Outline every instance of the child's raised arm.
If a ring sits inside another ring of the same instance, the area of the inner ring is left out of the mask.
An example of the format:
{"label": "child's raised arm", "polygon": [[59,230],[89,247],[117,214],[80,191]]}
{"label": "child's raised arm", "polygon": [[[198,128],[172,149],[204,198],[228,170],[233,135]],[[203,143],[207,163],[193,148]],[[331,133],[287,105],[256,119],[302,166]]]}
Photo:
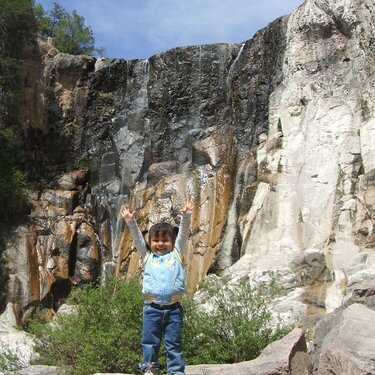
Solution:
{"label": "child's raised arm", "polygon": [[135,242],[135,245],[137,249],[140,253],[143,258],[146,255],[147,249],[145,241],[143,236],[135,220],[135,211],[131,212],[128,204],[126,204],[121,207],[120,211],[121,217],[125,220],[129,227],[132,236]]}

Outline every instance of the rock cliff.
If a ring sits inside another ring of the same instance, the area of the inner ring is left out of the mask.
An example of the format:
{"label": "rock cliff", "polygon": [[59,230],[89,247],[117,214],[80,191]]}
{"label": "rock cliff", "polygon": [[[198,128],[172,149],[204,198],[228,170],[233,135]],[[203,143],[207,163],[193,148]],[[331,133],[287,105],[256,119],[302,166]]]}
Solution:
{"label": "rock cliff", "polygon": [[96,59],[91,57],[64,55],[42,41],[33,47],[33,63],[24,68],[29,88],[25,93],[22,115],[30,157],[36,174],[44,173],[45,182],[38,181],[30,196],[32,226],[18,229],[18,240],[12,243],[13,250],[21,253],[10,268],[9,299],[25,312],[28,306],[43,300],[45,305],[56,310],[73,285],[112,275],[122,279],[139,273],[139,259],[127,229],[118,218],[119,205],[129,201],[143,230],[159,219],[176,223],[184,194],[193,194],[195,207],[187,256],[189,289],[194,292],[209,273],[223,274],[235,279],[243,277],[259,280],[274,278],[289,291],[287,297],[275,305],[275,311],[289,316],[313,334],[315,324],[322,316],[340,306],[345,295],[349,296],[359,283],[372,278],[375,272],[374,245],[375,175],[374,52],[375,2],[370,0],[361,1],[306,0],[296,11],[275,21],[244,43],[207,45],[178,48],[153,56],[147,60]]}
{"label": "rock cliff", "polygon": [[139,273],[139,259],[127,230],[118,218],[119,205],[130,201],[142,230],[146,230],[155,220],[167,220],[177,224],[183,196],[191,193],[196,201],[188,253],[188,284],[193,292],[209,272],[224,270],[241,257],[243,239],[236,221],[250,209],[258,185],[255,152],[260,138],[268,133],[268,100],[277,83],[285,42],[286,19],[279,19],[246,43],[235,45],[223,44],[178,48],[144,60],[129,61],[64,55],[41,40],[33,49],[34,63],[27,66],[24,73],[29,81],[35,80],[36,99],[33,90],[26,91],[22,118],[29,141],[28,149],[36,175],[43,174],[46,183],[36,181],[36,187],[30,194],[32,224],[26,240],[22,234],[17,246],[27,255],[24,267],[29,267],[29,282],[22,282],[25,294],[20,302],[23,308],[41,299],[46,306],[56,309],[72,285],[107,277],[111,272],[122,278]]}

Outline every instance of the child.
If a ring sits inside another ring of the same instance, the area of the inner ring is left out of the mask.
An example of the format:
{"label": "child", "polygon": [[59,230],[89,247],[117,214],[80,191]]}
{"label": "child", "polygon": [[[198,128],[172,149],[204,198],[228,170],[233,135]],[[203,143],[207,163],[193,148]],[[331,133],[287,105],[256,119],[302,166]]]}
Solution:
{"label": "child", "polygon": [[121,215],[128,225],[138,250],[143,258],[144,266],[143,293],[145,297],[145,305],[143,311],[143,328],[142,341],[143,355],[141,369],[150,375],[159,370],[158,355],[163,336],[167,355],[167,366],[168,374],[185,375],[185,368],[183,355],[182,342],[183,310],[180,304],[185,288],[185,273],[182,263],[182,258],[188,239],[193,203],[191,197],[186,197],[181,212],[182,218],[177,238],[173,227],[167,223],[158,223],[152,226],[149,231],[149,250],[134,218],[134,212],[130,212],[128,204],[121,207]]}

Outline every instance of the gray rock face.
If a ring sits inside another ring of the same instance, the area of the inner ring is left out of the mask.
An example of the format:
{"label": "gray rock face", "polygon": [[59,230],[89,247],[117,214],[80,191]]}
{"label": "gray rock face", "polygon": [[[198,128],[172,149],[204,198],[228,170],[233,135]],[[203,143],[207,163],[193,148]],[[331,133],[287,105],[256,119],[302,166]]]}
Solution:
{"label": "gray rock face", "polygon": [[[370,337],[373,324],[369,321],[373,316],[375,309],[375,285],[373,280],[360,284],[352,292],[341,306],[320,320],[316,327],[316,331],[312,353],[314,374],[326,373],[330,369],[339,373],[345,373],[351,369],[353,374],[362,374],[365,369],[371,372],[371,354],[366,353],[367,348],[371,348],[374,339]],[[333,349],[332,345],[336,345],[336,349]],[[359,349],[358,345],[363,347]],[[338,343],[342,341],[342,345]]]}
{"label": "gray rock face", "polygon": [[313,249],[306,249],[306,250],[296,255],[296,257],[292,260],[291,265],[293,271],[298,277],[300,281],[304,284],[312,284],[317,281],[324,279],[328,281],[330,277],[326,275],[326,266],[324,254],[321,250]]}
{"label": "gray rock face", "polygon": [[320,375],[337,374],[348,375],[357,374],[355,375],[375,374],[375,365],[370,359],[375,351],[375,328],[373,323],[375,318],[375,311],[372,310],[361,304],[352,304],[342,312],[341,317],[337,323],[329,333],[325,336],[322,347],[319,360],[319,366],[316,373]]}

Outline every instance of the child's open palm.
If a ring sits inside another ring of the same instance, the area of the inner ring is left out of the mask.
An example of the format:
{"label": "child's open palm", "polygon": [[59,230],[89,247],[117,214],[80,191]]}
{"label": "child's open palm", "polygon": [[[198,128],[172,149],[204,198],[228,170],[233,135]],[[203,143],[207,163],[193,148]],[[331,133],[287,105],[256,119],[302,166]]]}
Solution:
{"label": "child's open palm", "polygon": [[131,212],[129,208],[129,204],[124,204],[121,208],[120,213],[122,218],[126,220],[134,220],[134,215],[135,211]]}
{"label": "child's open palm", "polygon": [[183,213],[191,213],[193,210],[194,206],[193,201],[191,197],[192,196],[186,196],[184,199],[184,205],[181,211]]}

